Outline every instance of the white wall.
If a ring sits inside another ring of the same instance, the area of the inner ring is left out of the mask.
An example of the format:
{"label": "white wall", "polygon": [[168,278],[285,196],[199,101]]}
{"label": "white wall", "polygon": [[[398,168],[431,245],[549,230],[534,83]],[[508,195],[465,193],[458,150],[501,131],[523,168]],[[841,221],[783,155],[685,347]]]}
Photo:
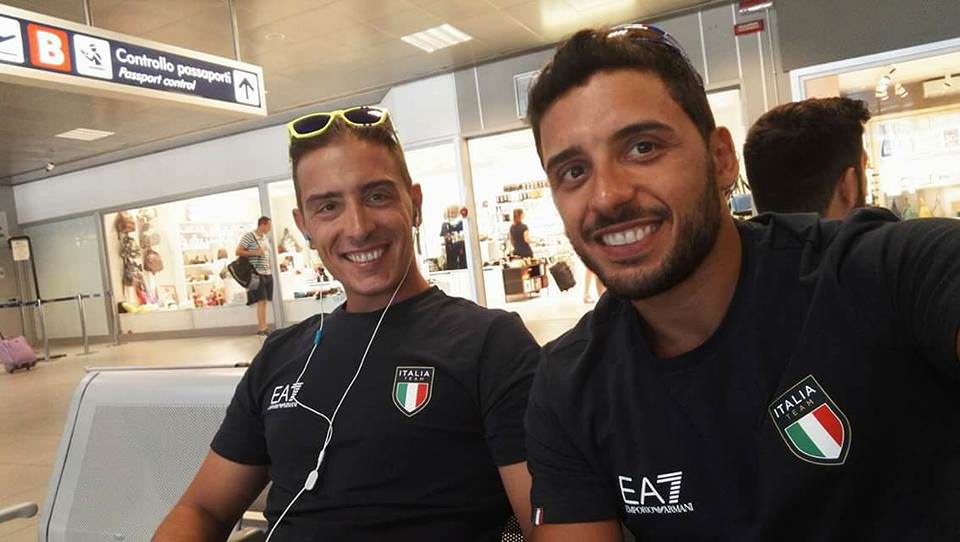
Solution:
{"label": "white wall", "polygon": [[382,100],[380,105],[388,109],[402,145],[406,147],[422,142],[447,137],[453,137],[459,134],[460,126],[454,75],[450,73],[413,82],[392,88]]}
{"label": "white wall", "polygon": [[192,145],[15,186],[14,194],[19,222],[23,224],[142,202],[159,199],[168,199],[179,195],[286,174],[289,170],[285,127],[276,126]]}
{"label": "white wall", "polygon": [[[5,213],[8,227],[10,231],[4,231],[0,236],[0,301],[19,296],[18,292],[16,274],[16,266],[7,243],[8,236],[19,235],[18,220],[14,203],[12,187],[6,186],[0,186],[0,212]],[[24,334],[25,330],[21,329],[18,311],[14,309],[0,309],[0,332],[7,336],[14,336]]]}
{"label": "white wall", "polygon": [[[92,217],[82,217],[66,221],[23,228],[25,234],[30,236],[35,258],[36,270],[42,298],[47,299],[85,294],[102,293],[102,275],[100,265],[100,254],[96,230],[98,226]],[[50,338],[81,337],[77,302],[72,301],[48,304],[44,307],[47,333]],[[108,335],[105,306],[103,298],[85,300],[85,312],[88,336]]]}

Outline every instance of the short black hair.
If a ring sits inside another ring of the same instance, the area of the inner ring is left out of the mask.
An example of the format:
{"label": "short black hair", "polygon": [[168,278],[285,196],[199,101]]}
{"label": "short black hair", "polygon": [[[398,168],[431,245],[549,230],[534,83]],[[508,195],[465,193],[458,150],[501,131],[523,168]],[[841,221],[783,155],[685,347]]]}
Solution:
{"label": "short black hair", "polygon": [[271,218],[266,216],[261,216],[258,220],[257,225],[258,227],[271,222]]}
{"label": "short black hair", "polygon": [[382,146],[392,155],[397,163],[402,180],[408,189],[412,186],[413,182],[406,163],[403,151],[394,127],[389,117],[380,124],[373,126],[354,127],[344,121],[339,116],[326,131],[318,136],[301,139],[290,139],[289,154],[292,166],[292,173],[298,209],[302,206],[301,191],[298,181],[297,168],[299,163],[306,155],[314,150],[325,147],[348,138],[353,138]]}
{"label": "short black hair", "polygon": [[838,181],[849,166],[861,173],[864,125],[870,118],[869,110],[863,101],[840,97],[829,98],[814,98],[775,107],[760,117],[750,129],[744,145],[744,157],[748,180],[751,187],[755,204],[759,212],[811,212],[824,213],[829,206]]}
{"label": "short black hair", "polygon": [[574,88],[586,85],[590,78],[597,73],[628,69],[651,72],[662,80],[671,96],[681,107],[692,121],[706,143],[716,127],[715,121],[700,77],[681,52],[663,43],[632,38],[629,31],[616,32],[614,27],[580,30],[561,45],[550,62],[544,68],[529,92],[528,105],[528,121],[532,128],[538,153],[541,149],[540,123],[548,108]]}

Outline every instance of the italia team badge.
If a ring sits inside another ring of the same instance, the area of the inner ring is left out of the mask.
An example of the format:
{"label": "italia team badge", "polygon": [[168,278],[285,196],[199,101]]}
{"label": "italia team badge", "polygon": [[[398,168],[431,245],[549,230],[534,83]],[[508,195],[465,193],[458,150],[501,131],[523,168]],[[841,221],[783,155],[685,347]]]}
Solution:
{"label": "italia team badge", "polygon": [[434,367],[397,367],[395,375],[393,390],[393,401],[396,407],[406,416],[411,417],[422,411],[430,401],[433,389]]}
{"label": "italia team badge", "polygon": [[845,461],[851,443],[851,426],[844,414],[812,375],[808,375],[769,405],[769,412],[774,424],[790,451],[802,460],[819,465],[842,465]]}

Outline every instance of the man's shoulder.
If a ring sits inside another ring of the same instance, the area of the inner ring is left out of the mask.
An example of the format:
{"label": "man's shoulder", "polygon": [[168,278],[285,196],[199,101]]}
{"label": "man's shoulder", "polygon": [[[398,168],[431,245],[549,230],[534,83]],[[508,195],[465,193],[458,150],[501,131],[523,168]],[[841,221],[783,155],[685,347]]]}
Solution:
{"label": "man's shoulder", "polygon": [[467,329],[488,332],[512,328],[523,328],[524,326],[519,316],[515,313],[500,309],[484,307],[470,300],[461,297],[451,296],[441,292],[435,299],[436,308],[431,317],[436,317],[437,321],[442,324],[456,323],[466,325]]}
{"label": "man's shoulder", "polygon": [[318,332],[319,328],[320,315],[317,314],[291,326],[275,330],[268,335],[261,348],[258,358],[271,358],[281,354],[292,348],[299,348],[304,344],[308,344]]}
{"label": "man's shoulder", "polygon": [[883,208],[863,208],[855,211],[843,220],[825,220],[815,213],[766,213],[739,224],[741,231],[754,241],[774,249],[784,249],[806,247],[825,249],[838,241],[872,231],[884,229],[901,222],[892,212]]}
{"label": "man's shoulder", "polygon": [[793,253],[798,260],[800,274],[803,275],[820,268],[821,264],[828,260],[838,264],[855,252],[861,257],[871,251],[855,250],[859,247],[870,247],[879,242],[883,242],[892,235],[909,237],[922,236],[922,233],[911,233],[911,229],[922,229],[901,221],[889,210],[882,208],[863,208],[855,211],[843,220],[825,220],[814,214],[786,214],[768,213],[739,224],[744,243],[756,248],[766,257],[775,257],[779,254]]}
{"label": "man's shoulder", "polygon": [[[575,326],[543,347],[543,358],[541,366],[543,370],[553,373],[576,373],[581,366],[588,362],[584,354],[592,345],[602,343],[607,344],[611,339],[611,333],[617,327],[618,321],[623,315],[624,303],[629,303],[607,291],[601,298],[593,310],[582,316]],[[592,365],[596,360],[589,361]]]}

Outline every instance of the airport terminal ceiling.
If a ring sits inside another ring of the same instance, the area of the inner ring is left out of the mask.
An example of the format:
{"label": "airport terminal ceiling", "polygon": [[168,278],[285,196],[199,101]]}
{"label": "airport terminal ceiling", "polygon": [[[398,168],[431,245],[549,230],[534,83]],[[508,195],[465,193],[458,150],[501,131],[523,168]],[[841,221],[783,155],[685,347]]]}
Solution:
{"label": "airport terminal ceiling", "polygon": [[[2,0],[2,4],[86,25],[88,17],[94,27],[227,58],[235,58],[231,11],[236,14],[240,60],[263,67],[267,106],[273,122],[228,112],[209,111],[156,100],[105,98],[80,93],[0,82],[0,184],[17,184],[74,169],[283,121],[297,108],[388,87],[403,82],[550,45],[579,28],[591,25],[642,19],[718,1],[657,0],[233,0],[233,11],[227,0]],[[429,53],[402,41],[400,37],[446,23],[472,36],[470,41]],[[115,134],[95,141],[78,141],[54,136],[77,128],[107,131]],[[48,162],[58,165],[54,173],[44,170]]]}

